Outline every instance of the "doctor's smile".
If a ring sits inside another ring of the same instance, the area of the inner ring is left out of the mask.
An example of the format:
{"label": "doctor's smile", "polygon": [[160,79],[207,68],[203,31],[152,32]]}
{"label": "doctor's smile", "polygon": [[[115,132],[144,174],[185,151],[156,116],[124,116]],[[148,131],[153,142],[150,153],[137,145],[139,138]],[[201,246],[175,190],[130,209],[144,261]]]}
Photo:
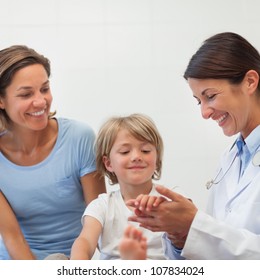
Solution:
{"label": "doctor's smile", "polygon": [[228,117],[228,116],[227,112],[226,114],[222,115],[220,118],[216,119],[216,121],[219,125],[220,127],[222,125],[224,120]]}

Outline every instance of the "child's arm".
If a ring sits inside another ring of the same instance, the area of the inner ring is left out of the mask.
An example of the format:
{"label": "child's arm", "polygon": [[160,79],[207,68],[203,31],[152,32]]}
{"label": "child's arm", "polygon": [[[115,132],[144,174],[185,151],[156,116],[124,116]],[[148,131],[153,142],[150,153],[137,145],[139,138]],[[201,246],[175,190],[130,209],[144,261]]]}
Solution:
{"label": "child's arm", "polygon": [[2,192],[0,190],[0,233],[1,235],[7,250],[11,258],[15,260],[32,260],[36,258],[31,251],[26,241],[20,228],[19,224],[13,211]]}
{"label": "child's arm", "polygon": [[90,260],[93,256],[97,247],[98,241],[98,239],[100,235],[102,230],[102,226],[98,220],[93,217],[89,216],[85,216],[84,219],[83,229],[78,237],[74,242],[73,246],[72,247],[70,260]]}

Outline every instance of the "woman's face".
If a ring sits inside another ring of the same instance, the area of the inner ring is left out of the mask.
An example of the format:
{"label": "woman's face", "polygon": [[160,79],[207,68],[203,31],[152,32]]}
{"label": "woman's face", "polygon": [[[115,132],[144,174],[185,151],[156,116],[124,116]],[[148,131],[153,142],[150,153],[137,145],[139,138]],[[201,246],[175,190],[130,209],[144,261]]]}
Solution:
{"label": "woman's face", "polygon": [[17,71],[14,75],[11,84],[6,89],[6,96],[0,100],[0,108],[5,110],[11,121],[11,125],[13,129],[17,127],[30,129],[33,130],[40,130],[46,127],[48,122],[48,117],[52,101],[52,97],[50,89],[48,76],[43,66],[39,64],[35,64],[23,68]]}
{"label": "woman's face", "polygon": [[251,125],[254,121],[251,111],[252,101],[243,80],[239,85],[230,84],[227,80],[207,79],[199,79],[189,78],[188,82],[194,96],[201,108],[201,113],[203,118],[208,119],[210,118],[215,121],[222,129],[225,135],[230,136],[234,135],[240,132],[245,139],[253,128]]}

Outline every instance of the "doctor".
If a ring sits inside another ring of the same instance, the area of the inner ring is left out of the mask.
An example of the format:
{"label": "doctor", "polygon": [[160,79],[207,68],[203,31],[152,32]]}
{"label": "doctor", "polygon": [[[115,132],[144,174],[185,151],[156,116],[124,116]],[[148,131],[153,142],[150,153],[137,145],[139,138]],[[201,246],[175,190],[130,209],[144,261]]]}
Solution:
{"label": "doctor", "polygon": [[202,212],[189,200],[163,187],[156,189],[171,200],[164,202],[149,212],[139,210],[137,205],[136,215],[130,220],[139,222],[144,227],[154,231],[166,231],[166,254],[172,259],[260,259],[260,86],[259,82],[260,70],[260,57],[258,51],[246,40],[238,34],[227,32],[214,35],[207,39],[192,57],[185,72],[184,77],[188,82],[194,97],[201,108],[202,117],[216,122],[226,136],[238,135],[237,139],[233,145],[226,150],[220,163],[220,167],[215,176],[207,185],[210,193],[207,213]]}

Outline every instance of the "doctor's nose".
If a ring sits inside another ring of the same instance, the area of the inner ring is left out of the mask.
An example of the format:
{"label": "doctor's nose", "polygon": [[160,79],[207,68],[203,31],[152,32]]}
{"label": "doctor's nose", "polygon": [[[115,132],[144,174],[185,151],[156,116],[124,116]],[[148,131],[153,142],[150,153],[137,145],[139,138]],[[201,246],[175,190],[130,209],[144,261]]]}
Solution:
{"label": "doctor's nose", "polygon": [[211,116],[213,112],[213,109],[209,106],[207,105],[209,104],[201,103],[201,114],[204,119],[209,119]]}

